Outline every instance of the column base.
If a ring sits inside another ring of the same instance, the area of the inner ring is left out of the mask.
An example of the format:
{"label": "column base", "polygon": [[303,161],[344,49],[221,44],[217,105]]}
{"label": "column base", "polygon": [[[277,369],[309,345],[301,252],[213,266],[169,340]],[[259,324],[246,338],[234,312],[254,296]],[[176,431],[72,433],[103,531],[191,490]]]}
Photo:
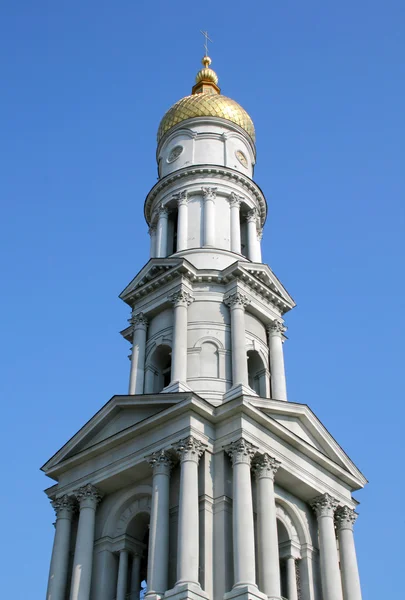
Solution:
{"label": "column base", "polygon": [[[152,591],[150,592],[145,594],[145,600],[162,600],[163,596],[164,598],[164,593],[160,594],[156,592]],[[138,599],[139,597],[139,592],[138,594]],[[135,599],[135,594],[134,597]]]}
{"label": "column base", "polygon": [[224,595],[224,600],[273,600],[273,598],[269,599],[266,595],[259,591],[258,587],[254,585],[250,584],[246,584],[235,587],[229,592]]}
{"label": "column base", "polygon": [[163,389],[161,393],[168,393],[187,392],[192,392],[191,388],[187,386],[187,384],[181,381],[174,381],[176,382],[171,382],[168,386]]}
{"label": "column base", "polygon": [[227,401],[239,397],[243,395],[254,396],[258,397],[258,394],[252,389],[250,387],[243,384],[237,384],[229,389],[224,395],[224,400]]}
{"label": "column base", "polygon": [[200,584],[192,583],[180,583],[175,585],[173,589],[167,591],[164,596],[164,600],[208,600],[208,596],[206,592],[201,588]]}

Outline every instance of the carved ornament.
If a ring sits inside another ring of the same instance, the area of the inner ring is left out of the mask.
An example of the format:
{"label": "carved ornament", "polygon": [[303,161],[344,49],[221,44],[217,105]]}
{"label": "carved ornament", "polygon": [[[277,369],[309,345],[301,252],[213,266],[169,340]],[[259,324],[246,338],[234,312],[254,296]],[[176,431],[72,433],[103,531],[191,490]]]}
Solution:
{"label": "carved ornament", "polygon": [[336,525],[338,530],[348,529],[353,530],[353,527],[358,515],[355,511],[347,506],[341,506],[337,508],[335,515],[335,519]]}
{"label": "carved ornament", "polygon": [[338,505],[338,500],[326,493],[313,499],[311,506],[315,512],[318,518],[321,517],[333,517],[336,509]]}
{"label": "carved ornament", "polygon": [[76,512],[77,508],[77,504],[74,498],[67,495],[64,495],[58,498],[57,498],[51,502],[52,507],[54,508],[55,512],[57,518],[62,517],[72,518],[74,512]]}
{"label": "carved ornament", "polygon": [[85,507],[89,507],[96,508],[101,501],[103,496],[101,492],[97,488],[91,484],[88,484],[75,491],[75,496],[80,504],[80,508]]}
{"label": "carved ornament", "polygon": [[192,436],[188,436],[188,437],[181,440],[174,444],[173,443],[173,447],[180,459],[180,462],[192,461],[198,464],[200,458],[206,449],[207,445],[202,442],[198,439]]}
{"label": "carved ornament", "polygon": [[250,304],[250,298],[244,294],[240,292],[236,292],[224,298],[224,303],[232,309],[233,308],[243,308],[243,309],[248,305]]}
{"label": "carved ornament", "polygon": [[150,455],[145,457],[149,464],[153,470],[153,474],[164,474],[169,475],[170,471],[173,466],[173,462],[171,457],[166,450],[161,450]]}
{"label": "carved ornament", "polygon": [[174,304],[174,307],[181,306],[189,306],[194,300],[193,296],[189,293],[183,290],[174,293],[169,296],[169,300]]}
{"label": "carved ornament", "polygon": [[244,463],[250,466],[252,462],[253,457],[257,452],[258,448],[243,438],[242,437],[237,440],[224,447],[225,452],[230,456],[232,461],[232,465],[234,466],[239,463]]}
{"label": "carved ornament", "polygon": [[266,453],[257,457],[254,463],[254,471],[257,479],[265,478],[269,478],[273,480],[281,462]]}

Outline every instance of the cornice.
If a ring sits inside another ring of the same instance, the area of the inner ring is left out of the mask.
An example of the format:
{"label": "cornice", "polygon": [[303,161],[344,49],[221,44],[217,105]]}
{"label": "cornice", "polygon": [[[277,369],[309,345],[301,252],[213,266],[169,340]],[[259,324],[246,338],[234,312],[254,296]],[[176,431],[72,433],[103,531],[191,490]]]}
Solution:
{"label": "cornice", "polygon": [[[239,261],[220,271],[211,269],[197,269],[184,258],[159,259],[159,264],[151,264],[150,270],[143,268],[119,296],[122,300],[132,307],[141,299],[172,282],[174,283],[181,277],[188,281],[191,287],[195,284],[204,283],[219,284],[224,286],[224,293],[228,293],[233,282],[239,282],[248,288],[253,293],[261,298],[265,304],[270,304],[277,308],[284,314],[295,306],[294,301],[281,284],[279,284],[280,291],[275,284],[270,281],[263,281],[261,273],[265,276],[269,272],[274,275],[267,265],[263,265],[263,269],[258,270],[250,266],[250,263]],[[127,328],[120,333],[126,337]],[[137,280],[143,272],[144,274],[137,283]],[[163,264],[166,259],[168,264]]]}
{"label": "cornice", "polygon": [[195,165],[191,167],[185,167],[169,174],[157,182],[147,195],[144,205],[144,213],[146,222],[150,225],[152,216],[151,209],[155,198],[164,190],[174,182],[178,182],[189,177],[195,177],[201,175],[208,175],[215,179],[220,177],[222,181],[232,181],[236,182],[254,196],[257,201],[260,208],[260,218],[261,228],[265,224],[267,213],[267,203],[264,194],[258,185],[251,179],[247,176],[231,168],[213,165],[203,165],[197,166]]}

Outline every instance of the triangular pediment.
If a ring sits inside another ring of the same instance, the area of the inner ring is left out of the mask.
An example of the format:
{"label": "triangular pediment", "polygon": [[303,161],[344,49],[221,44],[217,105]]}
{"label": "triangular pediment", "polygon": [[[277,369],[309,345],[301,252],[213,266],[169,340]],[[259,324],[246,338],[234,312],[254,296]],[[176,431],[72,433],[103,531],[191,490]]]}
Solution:
{"label": "triangular pediment", "polygon": [[172,278],[176,271],[186,263],[185,259],[177,258],[154,258],[149,261],[139,272],[120,294],[119,297],[126,302],[139,290],[145,286],[152,283],[157,283],[158,278],[164,280],[170,277]]}
{"label": "triangular pediment", "polygon": [[143,422],[183,401],[187,394],[165,394],[150,396],[146,395],[136,396],[115,396],[78,431],[42,468],[46,472],[54,468],[59,464],[74,457],[82,452],[94,447],[99,446],[129,429],[135,425]]}
{"label": "triangular pediment", "polygon": [[283,428],[299,440],[305,445],[311,446],[345,470],[365,484],[366,480],[359,470],[329,432],[314,414],[307,405],[288,402],[283,402],[275,400],[251,399],[252,404],[274,420]]}
{"label": "triangular pediment", "polygon": [[237,278],[242,281],[260,295],[266,298],[279,307],[283,314],[295,306],[295,302],[268,265],[264,264],[253,263],[242,261],[238,261],[229,266],[221,272],[221,277],[228,279]]}

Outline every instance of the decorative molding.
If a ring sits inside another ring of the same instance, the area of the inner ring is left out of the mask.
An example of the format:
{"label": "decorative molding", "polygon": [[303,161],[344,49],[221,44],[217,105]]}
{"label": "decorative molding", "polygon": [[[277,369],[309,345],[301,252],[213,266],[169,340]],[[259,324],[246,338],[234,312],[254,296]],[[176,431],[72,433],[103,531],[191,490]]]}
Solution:
{"label": "decorative molding", "polygon": [[160,219],[161,218],[168,218],[169,212],[170,212],[168,208],[162,204],[157,208],[157,211]]}
{"label": "decorative molding", "polygon": [[228,201],[231,207],[236,207],[239,209],[241,204],[243,200],[243,196],[241,196],[235,193],[236,192],[231,192],[231,193],[228,198]]}
{"label": "decorative molding", "polygon": [[218,187],[202,187],[203,197],[204,201],[214,200],[216,199],[217,191]]}
{"label": "decorative molding", "polygon": [[338,531],[346,529],[353,530],[354,524],[358,517],[358,513],[354,512],[356,511],[347,506],[339,506],[336,511],[335,516],[335,520]]}
{"label": "decorative molding", "polygon": [[151,237],[155,235],[156,235],[157,228],[156,224],[151,224],[148,229],[148,233]]}
{"label": "decorative molding", "polygon": [[183,290],[181,290],[169,295],[169,301],[174,304],[174,307],[181,306],[189,306],[194,300],[194,298],[190,293]]}
{"label": "decorative molding", "polygon": [[50,502],[53,508],[54,508],[57,519],[60,518],[72,518],[73,514],[77,511],[77,503],[74,498],[67,495],[62,496]]}
{"label": "decorative molding", "polygon": [[251,302],[250,298],[246,295],[240,292],[235,292],[224,298],[224,302],[228,307],[233,308],[241,308],[245,309]]}
{"label": "decorative molding", "polygon": [[237,440],[224,447],[225,452],[231,457],[233,467],[239,463],[243,463],[247,464],[251,466],[253,458],[257,452],[258,448],[246,440],[242,437]]}
{"label": "decorative molding", "polygon": [[173,199],[177,201],[178,206],[183,205],[187,205],[188,201],[188,195],[187,191],[183,190],[183,191],[176,193],[173,195]]}
{"label": "decorative molding", "polygon": [[315,512],[318,518],[321,517],[333,517],[336,509],[339,503],[337,499],[326,493],[313,499],[311,503],[311,506]]}
{"label": "decorative molding", "polygon": [[269,335],[275,335],[273,334],[279,335],[283,335],[287,330],[287,328],[282,321],[276,320],[274,321],[268,325],[268,329]]}
{"label": "decorative molding", "polygon": [[75,496],[80,504],[80,509],[84,507],[89,507],[96,508],[101,501],[103,497],[103,495],[96,487],[91,484],[87,484],[74,492]]}
{"label": "decorative molding", "polygon": [[246,216],[246,220],[248,223],[251,222],[257,223],[258,216],[258,212],[256,208],[253,209],[249,211],[248,212]]}
{"label": "decorative molding", "polygon": [[247,176],[228,167],[213,167],[211,164],[206,166],[199,166],[185,167],[167,175],[158,181],[149,193],[145,201],[145,217],[148,224],[152,221],[152,209],[154,201],[158,194],[173,183],[185,178],[190,177],[194,179],[199,176],[208,175],[213,178],[219,178],[224,182],[230,182],[238,184],[244,188],[253,195],[260,208],[260,219],[262,227],[265,222],[267,214],[267,204],[263,194],[259,187]]}
{"label": "decorative molding", "polygon": [[116,528],[116,532],[125,531],[127,525],[130,520],[140,512],[145,512],[145,511],[150,513],[151,509],[151,496],[144,496],[140,498],[137,498],[122,512],[117,521]]}
{"label": "decorative molding", "polygon": [[131,317],[128,321],[133,327],[133,329],[142,328],[147,328],[148,324],[148,320],[142,312],[136,314],[133,310],[131,316]]}
{"label": "decorative molding", "polygon": [[170,456],[166,450],[160,450],[149,455],[145,457],[145,458],[153,470],[153,475],[160,474],[169,475],[173,465],[172,457]]}
{"label": "decorative molding", "polygon": [[179,458],[181,463],[187,461],[192,461],[198,464],[200,458],[204,452],[207,447],[202,441],[192,436],[188,436],[188,437],[181,440],[172,445]]}
{"label": "decorative molding", "polygon": [[277,471],[281,464],[281,462],[276,459],[265,452],[264,454],[257,456],[254,462],[254,467],[253,469],[256,475],[256,479],[269,478],[273,480]]}

